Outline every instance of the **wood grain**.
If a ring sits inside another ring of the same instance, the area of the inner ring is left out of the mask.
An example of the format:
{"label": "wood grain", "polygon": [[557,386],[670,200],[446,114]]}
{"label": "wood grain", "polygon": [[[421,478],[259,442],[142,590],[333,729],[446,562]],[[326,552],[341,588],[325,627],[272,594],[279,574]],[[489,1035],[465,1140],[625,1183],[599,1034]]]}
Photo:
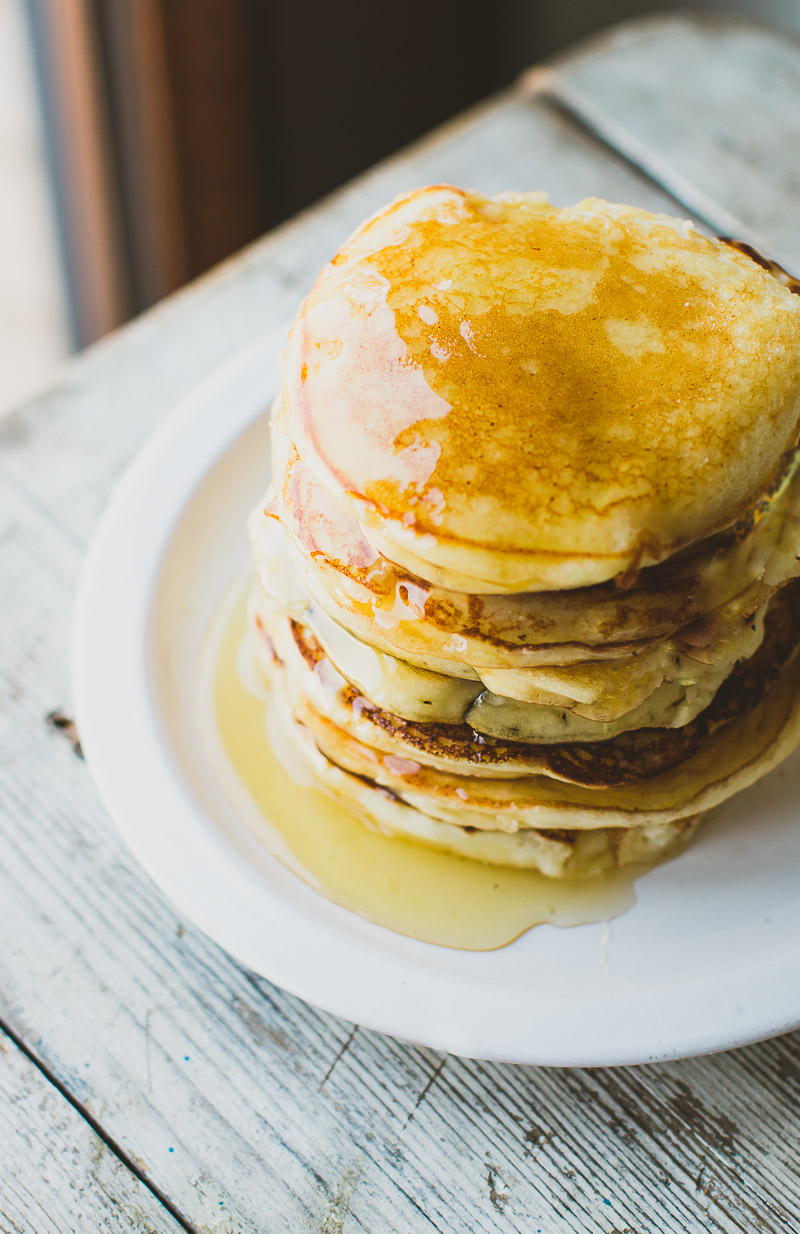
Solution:
{"label": "wood grain", "polygon": [[[68,735],[46,723],[53,709],[69,710],[69,621],[78,572],[90,532],[122,469],[151,430],[205,377],[259,337],[278,340],[317,268],[359,219],[397,191],[425,181],[451,180],[485,189],[548,187],[557,202],[593,193],[671,210],[669,196],[546,103],[509,95],[492,102],[338,194],[76,361],[56,389],[0,426],[0,736],[0,1017],[195,1229],[222,1234],[276,1231],[525,1234],[665,1234],[782,1232],[800,1227],[798,1137],[800,1035],[719,1057],[631,1070],[541,1071],[467,1061],[398,1043],[319,1013],[245,971],[176,917],[118,840]],[[46,1230],[47,1200],[34,1188],[29,1228]],[[68,1132],[78,1146],[85,1128]]]}
{"label": "wood grain", "polygon": [[544,89],[617,150],[647,172],[688,209],[706,220],[716,231],[751,242],[794,273],[800,273],[800,229],[796,210],[800,191],[800,45],[789,36],[731,19],[711,17],[689,21],[682,15],[661,15],[618,27],[555,61],[549,74],[540,72],[529,79],[533,89]]}
{"label": "wood grain", "polygon": [[0,1228],[4,1234],[72,1234],[76,1231],[109,1234],[135,1230],[139,1234],[179,1234],[182,1228],[148,1189],[120,1161],[114,1153],[58,1091],[9,1039],[0,1034]]}

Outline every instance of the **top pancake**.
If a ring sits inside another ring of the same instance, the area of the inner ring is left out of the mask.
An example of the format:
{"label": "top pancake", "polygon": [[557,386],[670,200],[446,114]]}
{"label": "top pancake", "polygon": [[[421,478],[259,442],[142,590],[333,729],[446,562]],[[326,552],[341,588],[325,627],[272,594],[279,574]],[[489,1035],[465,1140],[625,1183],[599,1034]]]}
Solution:
{"label": "top pancake", "polygon": [[487,198],[439,185],[403,196],[360,228],[319,276],[290,334],[281,415],[284,429],[323,484],[347,502],[381,554],[423,577],[429,562],[439,581],[465,592],[563,589],[597,583],[657,561],[731,524],[774,481],[783,453],[796,443],[800,410],[800,299],[747,255],[697,233],[689,223],[594,199],[556,210],[540,193]]}

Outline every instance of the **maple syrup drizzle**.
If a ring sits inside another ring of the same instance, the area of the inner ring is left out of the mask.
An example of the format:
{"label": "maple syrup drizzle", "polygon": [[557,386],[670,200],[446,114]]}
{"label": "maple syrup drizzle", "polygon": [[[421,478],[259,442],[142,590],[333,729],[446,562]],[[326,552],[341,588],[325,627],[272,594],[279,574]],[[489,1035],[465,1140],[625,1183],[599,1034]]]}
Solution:
{"label": "maple syrup drizzle", "polygon": [[369,920],[401,934],[435,944],[464,950],[490,950],[506,945],[539,923],[567,926],[608,921],[635,904],[633,883],[644,867],[627,867],[593,879],[580,881],[554,879],[530,870],[490,865],[439,850],[369,827],[359,815],[314,784],[291,735],[281,731],[269,695],[254,663],[246,617],[249,580],[237,583],[223,604],[204,649],[199,702],[201,725],[214,770],[247,824],[269,851],[325,897]]}

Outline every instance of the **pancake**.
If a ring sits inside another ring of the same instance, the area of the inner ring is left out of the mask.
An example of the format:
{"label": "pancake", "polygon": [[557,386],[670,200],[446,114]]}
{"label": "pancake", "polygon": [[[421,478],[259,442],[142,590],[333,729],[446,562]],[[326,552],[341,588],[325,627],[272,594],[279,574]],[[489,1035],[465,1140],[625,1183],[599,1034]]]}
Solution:
{"label": "pancake", "polygon": [[[624,590],[614,583],[566,592],[476,596],[446,591],[400,570],[378,554],[357,527],[326,494],[299,459],[288,462],[281,495],[253,512],[250,528],[255,561],[266,590],[274,594],[275,559],[288,553],[294,572],[319,605],[361,640],[437,671],[453,672],[452,663],[466,664],[479,670],[523,667],[534,664],[565,664],[592,658],[627,658],[645,642],[667,637],[690,625],[693,645],[700,643],[701,618],[742,596],[748,606],[740,614],[745,622],[779,584],[800,571],[800,454],[795,453],[787,463],[774,493],[752,510],[737,530],[666,564],[641,571],[635,583]],[[276,516],[285,523],[285,538],[276,524]],[[713,636],[713,622],[706,629]]]}
{"label": "pancake", "polygon": [[[488,723],[470,716],[473,727],[502,736],[496,725],[531,720],[540,730],[546,717],[504,706],[510,700],[547,705],[569,712],[566,728],[551,719],[549,739],[593,739],[592,725],[574,726],[575,717],[612,722],[626,716],[616,732],[645,723],[679,725],[701,709],[737,660],[752,653],[759,643],[763,596],[774,592],[774,584],[757,583],[725,605],[679,631],[674,639],[615,646],[611,657],[607,647],[569,648],[582,658],[556,655],[563,645],[552,648],[549,660],[567,659],[567,664],[492,669],[454,659],[398,651],[373,630],[360,639],[358,623],[330,602],[313,578],[290,570],[283,556],[285,537],[276,522],[256,510],[254,543],[264,591],[313,629],[345,676],[381,705],[409,719],[465,719],[465,709],[483,695],[478,706]],[[798,568],[794,553],[787,553],[784,571]],[[417,633],[427,624],[421,611],[416,620]],[[475,646],[468,643],[460,655],[468,656]],[[315,590],[312,598],[305,589],[305,582]],[[688,695],[674,684],[690,686]],[[489,689],[484,695],[479,686],[481,680]],[[599,651],[597,659],[583,660]]]}
{"label": "pancake", "polygon": [[[296,608],[293,614],[311,633],[340,674],[373,703],[405,719],[451,723],[468,722],[480,732],[503,737],[528,737],[539,740],[594,740],[644,725],[680,727],[705,707],[738,660],[749,657],[762,642],[764,606],[736,631],[699,649],[668,639],[623,660],[515,670],[480,670],[480,680],[465,679],[420,668],[361,642],[312,603],[304,609]],[[264,627],[270,627],[287,610],[257,586],[253,597]]]}
{"label": "pancake", "polygon": [[[767,617],[764,643],[753,656],[740,662],[704,710],[678,730],[641,727],[608,740],[598,740],[594,743],[523,741],[488,739],[469,725],[409,722],[381,709],[349,684],[336,670],[313,635],[299,623],[277,617],[267,627],[270,657],[279,659],[295,714],[316,734],[320,720],[327,721],[374,752],[394,760],[396,766],[431,768],[461,776],[516,778],[527,775],[544,775],[592,788],[638,784],[686,761],[721,727],[752,711],[796,653],[800,631],[800,584],[796,584],[778,596]],[[269,661],[264,666],[268,676],[273,670]]]}
{"label": "pancake", "polygon": [[556,210],[539,193],[487,199],[445,185],[409,193],[363,225],[320,275],[290,332],[280,416],[283,429],[318,480],[359,522],[380,554],[413,574],[464,593],[566,590],[633,574],[735,524],[775,484],[785,454],[796,446],[800,388],[800,299],[746,254],[696,232],[690,223],[593,199]]}
{"label": "pancake", "polygon": [[366,825],[433,847],[488,864],[534,869],[552,878],[585,879],[598,877],[617,867],[633,865],[649,866],[679,851],[690,841],[699,821],[699,816],[690,816],[667,823],[577,831],[568,829],[541,831],[528,827],[514,833],[484,830],[440,821],[406,803],[362,777],[351,774],[329,761],[301,728],[294,726],[294,734],[319,785],[363,816]]}
{"label": "pancake", "polygon": [[292,326],[272,428],[272,488],[248,524],[257,576],[250,613],[257,661],[269,682],[279,729],[301,749],[315,779],[374,826],[483,861],[525,866],[559,877],[587,877],[632,861],[656,859],[686,842],[703,813],[762,777],[800,743],[800,285],[746,246],[701,236],[691,223],[593,199],[559,210],[538,193],[487,198],[444,185],[407,193],[364,224],[321,273]]}
{"label": "pancake", "polygon": [[[462,776],[423,766],[417,761],[383,756],[345,732],[302,699],[292,709],[293,721],[303,727],[327,761],[439,821],[491,831],[516,832],[523,828],[569,830],[660,825],[705,812],[755,782],[790,754],[800,741],[800,658],[796,657],[756,707],[742,713],[736,721],[720,726],[690,757],[658,775],[626,785],[598,788],[543,775],[508,778]],[[279,678],[275,690],[285,689]]]}

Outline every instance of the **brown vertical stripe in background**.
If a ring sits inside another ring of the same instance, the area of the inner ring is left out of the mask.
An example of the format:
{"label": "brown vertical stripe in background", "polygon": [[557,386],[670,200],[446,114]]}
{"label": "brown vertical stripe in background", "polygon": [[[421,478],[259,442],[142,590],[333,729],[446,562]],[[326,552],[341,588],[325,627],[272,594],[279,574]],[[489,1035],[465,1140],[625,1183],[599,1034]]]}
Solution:
{"label": "brown vertical stripe in background", "polygon": [[524,0],[500,0],[479,19],[459,0],[408,0],[401,6],[341,0],[336,4],[287,0],[30,0],[56,63],[60,86],[49,124],[65,155],[56,159],[77,338],[84,343],[153,302],[366,168],[508,82],[534,58],[632,7],[640,11],[653,7],[656,0],[597,0],[564,14]]}

